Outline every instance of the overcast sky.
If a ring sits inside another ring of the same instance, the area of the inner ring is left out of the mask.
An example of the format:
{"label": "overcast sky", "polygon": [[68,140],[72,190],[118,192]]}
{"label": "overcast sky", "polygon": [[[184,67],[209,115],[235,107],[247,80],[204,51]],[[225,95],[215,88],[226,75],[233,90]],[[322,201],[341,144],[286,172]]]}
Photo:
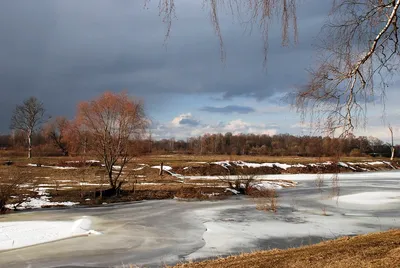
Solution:
{"label": "overcast sky", "polygon": [[[144,100],[147,113],[153,122],[152,133],[155,138],[180,138],[207,133],[226,132],[241,133],[288,133],[298,135],[309,135],[311,133],[300,124],[300,116],[281,99],[296,86],[304,84],[307,79],[307,68],[311,67],[315,58],[313,47],[318,33],[329,12],[330,1],[302,0],[298,6],[299,44],[281,48],[280,23],[271,24],[267,68],[263,67],[263,45],[259,31],[255,28],[251,35],[229,14],[221,13],[221,29],[225,44],[226,58],[225,64],[220,61],[219,44],[210,21],[208,11],[203,9],[201,0],[176,0],[177,19],[173,23],[171,34],[165,46],[164,39],[166,28],[158,14],[158,0],[154,0],[144,9],[144,0],[107,1],[103,0],[43,0],[39,1],[0,1],[0,86],[1,90],[0,109],[0,133],[7,133],[14,106],[30,96],[35,96],[44,103],[48,115],[55,116],[63,115],[73,119],[78,101],[94,98],[106,90],[118,92],[124,90]],[[389,132],[381,118],[382,106],[371,106],[368,110],[368,128],[356,134],[376,136],[384,140],[389,140]],[[395,135],[400,135],[400,109],[397,103],[400,96],[398,86],[393,85],[387,92],[386,121],[394,125]]]}

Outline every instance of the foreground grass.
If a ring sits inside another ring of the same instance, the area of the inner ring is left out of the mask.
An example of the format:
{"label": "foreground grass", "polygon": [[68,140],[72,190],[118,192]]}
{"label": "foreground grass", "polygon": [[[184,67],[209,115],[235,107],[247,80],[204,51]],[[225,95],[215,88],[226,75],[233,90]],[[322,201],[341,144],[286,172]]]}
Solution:
{"label": "foreground grass", "polygon": [[213,268],[234,267],[294,267],[298,268],[305,267],[386,267],[400,267],[400,229],[379,233],[375,233],[353,237],[345,237],[330,241],[323,242],[315,245],[307,246],[285,250],[270,250],[244,254],[200,262],[180,264],[173,267],[177,268],[192,268],[209,267]]}

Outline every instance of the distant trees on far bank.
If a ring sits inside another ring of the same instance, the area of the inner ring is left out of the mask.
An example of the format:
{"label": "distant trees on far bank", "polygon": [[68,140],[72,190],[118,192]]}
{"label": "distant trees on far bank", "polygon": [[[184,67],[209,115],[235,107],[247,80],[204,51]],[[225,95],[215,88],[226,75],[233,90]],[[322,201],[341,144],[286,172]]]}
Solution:
{"label": "distant trees on far bank", "polygon": [[347,138],[336,138],[316,136],[298,136],[287,134],[280,134],[271,136],[263,134],[262,135],[252,134],[242,134],[234,135],[230,132],[223,134],[206,134],[202,136],[189,138],[185,140],[166,139],[155,141],[151,141],[151,148],[152,152],[176,152],[194,154],[216,154],[239,155],[257,155],[280,156],[300,156],[311,157],[334,156],[338,154],[350,156],[362,156],[366,155],[377,156],[385,156],[390,157],[391,149],[389,145],[374,137],[367,137],[363,136],[357,137],[351,135]]}
{"label": "distant trees on far bank", "polygon": [[[132,145],[138,154],[153,153],[177,153],[201,155],[212,154],[239,155],[293,156],[315,157],[334,156],[338,154],[357,157],[365,155],[391,157],[391,146],[378,138],[361,136],[359,137],[351,136],[345,139],[315,136],[298,136],[287,134],[272,135],[240,134],[224,133],[226,134],[206,134],[202,136],[188,138],[184,140],[167,139],[155,140],[148,138],[135,139]],[[40,155],[66,155],[66,151],[70,155],[95,155],[95,150],[91,141],[95,137],[83,129],[79,129],[75,122],[68,121],[68,127],[64,130],[50,127],[50,138],[46,124],[43,130],[32,135],[32,143]],[[18,131],[10,135],[0,135],[0,149],[12,149],[22,151],[26,143],[25,135]],[[400,156],[400,145],[395,145],[396,157]],[[59,119],[62,123],[64,119]],[[50,121],[51,125],[55,121]]]}
{"label": "distant trees on far bank", "polygon": [[143,104],[123,93],[106,92],[94,100],[87,102],[82,102],[78,108],[77,115],[73,121],[63,117],[57,117],[44,122],[43,118],[44,110],[43,104],[34,97],[29,98],[21,105],[17,105],[11,121],[12,133],[5,135],[0,135],[0,154],[5,155],[4,150],[9,150],[11,154],[18,154],[20,157],[27,147],[29,158],[33,147],[36,156],[52,156],[61,155],[98,156],[106,162],[111,161],[108,166],[108,173],[112,175],[113,165],[135,155],[154,153],[179,153],[201,155],[211,154],[228,155],[302,156],[307,157],[330,157],[338,154],[357,157],[365,155],[391,157],[392,152],[396,152],[396,156],[400,156],[400,146],[392,143],[385,143],[378,138],[362,136],[358,137],[350,134],[345,138],[336,138],[316,136],[298,136],[287,134],[270,135],[262,134],[234,134],[230,133],[208,134],[196,137],[190,137],[184,140],[167,139],[153,140],[151,133],[145,137],[148,123],[143,111]]}

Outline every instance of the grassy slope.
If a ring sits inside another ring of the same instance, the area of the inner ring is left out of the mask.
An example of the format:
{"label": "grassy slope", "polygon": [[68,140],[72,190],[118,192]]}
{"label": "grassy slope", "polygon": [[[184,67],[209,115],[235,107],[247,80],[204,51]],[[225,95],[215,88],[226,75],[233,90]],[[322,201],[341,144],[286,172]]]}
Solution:
{"label": "grassy slope", "polygon": [[330,241],[323,242],[315,245],[307,246],[285,250],[274,250],[262,251],[223,258],[195,263],[178,264],[175,268],[198,268],[202,267],[219,268],[227,267],[231,268],[236,267],[294,267],[298,268],[305,267],[309,268],[316,267],[400,267],[400,229],[379,233],[375,233],[353,237],[345,237]]}

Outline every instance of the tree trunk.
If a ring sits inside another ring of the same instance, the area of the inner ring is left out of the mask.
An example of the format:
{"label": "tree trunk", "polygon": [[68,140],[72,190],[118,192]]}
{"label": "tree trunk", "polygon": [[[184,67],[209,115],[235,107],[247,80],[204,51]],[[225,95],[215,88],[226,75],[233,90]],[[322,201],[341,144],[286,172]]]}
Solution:
{"label": "tree trunk", "polygon": [[393,129],[389,124],[389,129],[391,136],[391,161],[393,161],[395,150],[394,144],[393,133]]}
{"label": "tree trunk", "polygon": [[32,135],[30,131],[28,134],[28,159],[30,159],[32,155],[31,156],[32,146],[32,140],[31,142],[32,137],[31,139]]}
{"label": "tree trunk", "polygon": [[116,185],[113,180],[112,171],[112,166],[110,170],[108,170],[108,176],[110,185],[114,190],[116,187]]}
{"label": "tree trunk", "polygon": [[161,162],[159,174],[159,176],[162,176],[163,174],[163,162]]}
{"label": "tree trunk", "polygon": [[5,213],[7,210],[6,206],[5,208],[6,202],[4,200],[0,200],[0,214],[5,214]]}

